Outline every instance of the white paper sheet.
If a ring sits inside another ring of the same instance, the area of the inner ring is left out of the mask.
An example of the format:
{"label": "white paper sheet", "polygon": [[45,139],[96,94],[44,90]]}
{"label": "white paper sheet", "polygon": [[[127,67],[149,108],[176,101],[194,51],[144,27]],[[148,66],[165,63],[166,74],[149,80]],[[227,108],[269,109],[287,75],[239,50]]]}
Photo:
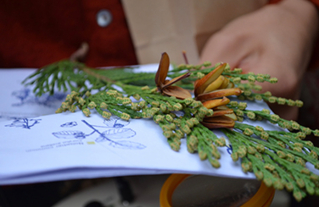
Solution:
{"label": "white paper sheet", "polygon": [[[0,104],[0,121],[11,120],[17,118],[27,118],[40,116],[45,115],[54,114],[56,109],[60,106],[62,102],[65,98],[68,93],[62,91],[56,92],[54,96],[49,96],[49,94],[45,94],[40,97],[36,97],[32,91],[33,90],[33,86],[24,87],[21,83],[26,77],[30,75],[36,71],[36,69],[30,68],[17,68],[15,69],[0,69],[0,83],[1,87],[0,94],[1,99]],[[153,72],[157,70],[158,64],[146,64],[148,65],[132,66],[137,68],[132,71],[147,72]]]}
{"label": "white paper sheet", "polygon": [[0,69],[0,83],[1,87],[0,94],[1,99],[0,106],[0,121],[10,120],[17,118],[35,117],[43,115],[53,114],[60,105],[65,98],[67,94],[59,91],[56,95],[52,96],[46,94],[40,97],[35,96],[32,91],[34,87],[24,87],[21,83],[25,78],[37,70],[35,69]]}
{"label": "white paper sheet", "polygon": [[16,183],[27,179],[34,178],[31,182],[38,182],[37,177],[46,177],[43,181],[70,179],[105,176],[158,173],[167,172],[173,173],[212,174],[218,173],[223,176],[246,176],[239,167],[233,168],[240,163],[233,163],[227,152],[227,148],[221,148],[221,159],[222,167],[216,171],[208,162],[201,162],[197,154],[188,154],[184,142],[179,153],[171,150],[159,126],[151,120],[133,120],[126,122],[115,118],[105,122],[100,116],[95,114],[88,118],[84,116],[81,112],[50,115],[34,118],[17,120],[6,122],[1,122],[0,151],[0,165],[2,169],[0,173],[0,184]]}
{"label": "white paper sheet", "polygon": [[[181,149],[178,153],[170,149],[166,139],[162,134],[161,128],[151,120],[137,120],[123,121],[114,116],[109,120],[105,120],[99,115],[93,113],[89,118],[84,116],[81,112],[71,113],[53,114],[62,100],[56,100],[56,108],[51,107],[51,101],[47,98],[47,104],[41,105],[45,102],[28,102],[14,95],[12,91],[25,89],[19,82],[35,70],[0,70],[2,80],[1,85],[10,85],[10,87],[2,87],[1,93],[2,101],[1,115],[7,118],[16,116],[15,118],[0,122],[0,185],[43,182],[72,179],[106,177],[132,175],[175,173],[201,174],[236,177],[255,178],[252,173],[243,173],[240,166],[240,162],[233,162],[229,154],[229,147],[223,147],[219,148],[221,155],[221,167],[217,169],[213,168],[208,161],[200,161],[198,154],[188,154],[184,138],[182,142]],[[248,108],[258,110],[269,107],[264,103],[249,102]],[[273,125],[265,122],[256,123],[248,120],[249,124],[260,125],[267,129],[280,129]],[[222,136],[222,132],[215,130],[216,136]],[[37,114],[52,114],[32,118]],[[12,103],[20,103],[20,106],[16,106]],[[34,95],[29,94],[31,99]],[[12,81],[7,81],[10,77]]]}

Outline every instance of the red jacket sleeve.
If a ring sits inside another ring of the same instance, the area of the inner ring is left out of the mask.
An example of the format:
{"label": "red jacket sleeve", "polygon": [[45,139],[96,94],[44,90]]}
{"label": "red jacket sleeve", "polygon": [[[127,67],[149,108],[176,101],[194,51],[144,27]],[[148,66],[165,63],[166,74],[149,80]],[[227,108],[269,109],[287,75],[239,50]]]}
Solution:
{"label": "red jacket sleeve", "polygon": [[[89,45],[89,52],[85,62],[89,66],[93,67],[104,66],[111,66],[132,65],[137,64],[134,48],[127,25],[123,8],[120,0],[67,0],[69,1],[61,0],[50,1],[36,0],[25,1],[17,0],[6,0],[1,2],[0,11],[0,29],[1,33],[0,44],[0,68],[25,67],[39,67],[67,58],[80,47],[82,42],[87,42]],[[112,17],[112,21],[108,26],[104,27],[99,26],[97,19],[97,15],[104,10],[110,11]]]}
{"label": "red jacket sleeve", "polygon": [[[319,0],[308,0],[310,1],[316,5],[319,6]],[[276,3],[282,0],[269,0],[269,3]]]}
{"label": "red jacket sleeve", "polygon": [[319,0],[311,0],[311,3],[312,1],[315,5],[319,6]]}

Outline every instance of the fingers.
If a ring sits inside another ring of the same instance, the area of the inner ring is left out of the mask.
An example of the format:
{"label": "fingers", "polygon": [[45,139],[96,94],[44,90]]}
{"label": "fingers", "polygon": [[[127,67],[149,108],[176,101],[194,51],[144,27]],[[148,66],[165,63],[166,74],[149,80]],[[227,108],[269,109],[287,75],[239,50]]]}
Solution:
{"label": "fingers", "polygon": [[205,46],[201,54],[200,62],[210,61],[213,65],[220,62],[228,63],[232,68],[237,67],[237,66],[242,58],[246,56],[248,50],[247,46],[244,46],[244,41],[245,43],[244,37],[234,35],[230,35],[225,32],[223,30],[218,33],[214,34],[208,41]]}
{"label": "fingers", "polygon": [[[286,98],[289,99],[298,100],[300,96],[300,79],[291,66],[286,63],[282,63],[282,58],[274,56],[267,54],[260,54],[259,59],[253,56],[243,60],[239,65],[245,72],[250,72],[268,74],[278,79],[278,81],[275,85],[267,82],[261,83],[255,83],[261,85],[263,89],[261,93],[268,91],[270,91],[273,96]],[[285,105],[280,105],[276,103],[274,104],[269,104],[269,105],[273,112],[277,114],[282,118],[289,120],[296,120],[298,116],[298,107],[289,107]]]}
{"label": "fingers", "polygon": [[257,56],[255,55],[251,55],[253,56],[243,60],[239,65],[243,70],[245,72],[253,72],[256,74],[260,73],[263,74],[268,74],[272,77],[276,77],[279,81],[275,84],[271,84],[267,82],[257,83],[263,87],[262,92],[270,91],[274,96],[282,97],[292,99],[298,99],[297,93],[302,76],[296,68],[296,66],[289,64],[290,63],[283,60],[285,59],[279,56],[281,55],[269,54],[272,52],[265,52]]}

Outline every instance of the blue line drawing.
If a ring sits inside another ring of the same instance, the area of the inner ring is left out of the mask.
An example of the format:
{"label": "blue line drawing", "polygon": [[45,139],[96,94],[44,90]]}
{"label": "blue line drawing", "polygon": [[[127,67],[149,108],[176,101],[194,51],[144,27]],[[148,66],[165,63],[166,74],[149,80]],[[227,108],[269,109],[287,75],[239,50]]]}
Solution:
{"label": "blue line drawing", "polygon": [[23,88],[23,89],[11,92],[13,93],[11,94],[21,101],[18,103],[13,103],[12,106],[22,106],[28,104],[42,105],[48,107],[56,107],[57,104],[61,104],[61,102],[65,99],[67,94],[66,93],[58,92],[51,96],[47,93],[48,94],[44,94],[40,97],[37,97],[35,96],[30,88]]}
{"label": "blue line drawing", "polygon": [[52,133],[55,137],[65,139],[74,139],[72,138],[81,139],[85,139],[86,137],[86,135],[81,131],[62,131],[58,132],[54,132]]}
{"label": "blue line drawing", "polygon": [[77,126],[77,122],[75,121],[71,121],[73,122],[67,122],[59,126],[63,127],[67,127],[66,128]]}
{"label": "blue line drawing", "polygon": [[129,124],[131,122],[120,119],[117,117],[111,116],[113,117],[109,117],[111,118],[107,120],[104,120],[104,124],[108,127],[119,128],[121,128]]}
{"label": "blue line drawing", "polygon": [[[146,148],[146,146],[140,143],[127,140],[117,140],[120,139],[128,139],[134,137],[136,134],[136,132],[130,128],[122,128],[130,123],[127,121],[125,121],[113,116],[110,120],[105,120],[104,123],[107,126],[90,125],[87,121],[83,120],[81,121],[94,131],[90,132],[92,133],[86,134],[81,131],[74,130],[54,132],[52,133],[56,138],[69,139],[84,139],[96,133],[100,135],[99,137],[94,140],[97,142],[109,142],[109,145],[116,148],[125,149],[133,149],[138,150]],[[95,128],[107,128],[107,130],[101,132]]]}
{"label": "blue line drawing", "polygon": [[227,152],[230,154],[232,154],[233,149],[231,144],[227,145],[226,144],[227,150]]}
{"label": "blue line drawing", "polygon": [[110,129],[105,131],[100,134],[101,136],[96,139],[97,142],[101,142],[108,139],[121,139],[130,138],[136,135],[136,132],[131,129],[127,128],[116,128],[114,129]]}
{"label": "blue line drawing", "polygon": [[29,129],[35,125],[36,124],[38,124],[41,119],[35,119],[21,118],[17,118],[19,119],[15,119],[11,124],[7,125],[4,126],[6,127],[20,127],[24,128]]}

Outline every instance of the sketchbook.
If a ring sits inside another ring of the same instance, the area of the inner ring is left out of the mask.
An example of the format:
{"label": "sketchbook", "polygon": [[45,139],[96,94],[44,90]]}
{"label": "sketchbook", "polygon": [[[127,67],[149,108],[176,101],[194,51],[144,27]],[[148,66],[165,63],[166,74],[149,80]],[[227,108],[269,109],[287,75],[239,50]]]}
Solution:
{"label": "sketchbook", "polygon": [[[214,169],[208,161],[200,161],[198,156],[187,151],[184,138],[179,153],[171,150],[159,126],[151,120],[143,119],[125,121],[113,116],[108,120],[103,119],[100,115],[92,113],[90,117],[85,117],[82,112],[55,114],[54,113],[64,99],[67,93],[63,92],[50,96],[46,94],[41,97],[35,97],[32,92],[32,88],[26,88],[21,85],[21,81],[30,74],[34,72],[34,69],[18,69],[14,70],[0,70],[0,82],[2,86],[0,108],[0,185],[32,183],[76,179],[136,175],[184,173],[189,174],[199,174],[240,178],[255,178],[254,173],[245,173],[241,170],[240,161],[233,162],[230,156],[232,148],[230,144],[219,148],[221,156],[219,169]],[[260,122],[245,120],[245,122],[254,125],[259,125],[269,130],[282,130],[275,125],[265,122]],[[260,102],[248,102],[248,108],[254,110],[269,109],[266,103]],[[141,70],[148,71],[157,69],[157,65],[144,65]],[[215,130],[217,136],[223,136],[222,132]]]}

